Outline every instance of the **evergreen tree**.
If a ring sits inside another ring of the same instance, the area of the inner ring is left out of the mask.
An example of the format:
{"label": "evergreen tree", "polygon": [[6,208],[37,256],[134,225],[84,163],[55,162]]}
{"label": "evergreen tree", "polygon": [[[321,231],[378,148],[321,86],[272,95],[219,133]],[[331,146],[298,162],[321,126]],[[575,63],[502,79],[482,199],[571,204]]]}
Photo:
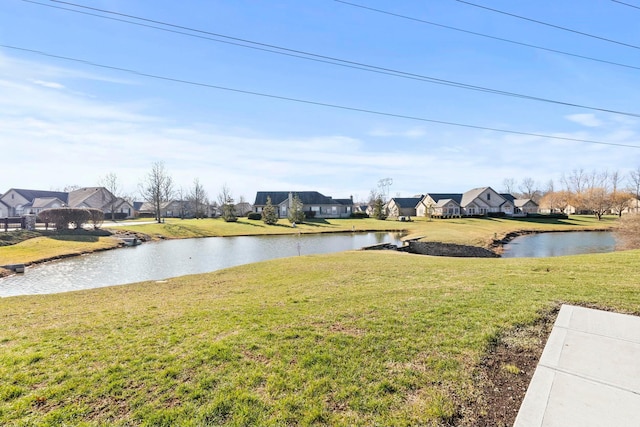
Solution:
{"label": "evergreen tree", "polygon": [[298,196],[294,194],[290,203],[288,218],[291,223],[304,223],[305,215],[303,210],[303,206],[304,206],[302,202]]}
{"label": "evergreen tree", "polygon": [[270,197],[267,197],[267,202],[265,206],[262,211],[262,219],[265,224],[269,225],[273,225],[277,223],[278,217],[274,206],[273,205]]}
{"label": "evergreen tree", "polygon": [[377,219],[382,220],[386,219],[386,215],[384,207],[384,202],[382,198],[381,197],[377,197],[374,202],[373,209],[373,217]]}

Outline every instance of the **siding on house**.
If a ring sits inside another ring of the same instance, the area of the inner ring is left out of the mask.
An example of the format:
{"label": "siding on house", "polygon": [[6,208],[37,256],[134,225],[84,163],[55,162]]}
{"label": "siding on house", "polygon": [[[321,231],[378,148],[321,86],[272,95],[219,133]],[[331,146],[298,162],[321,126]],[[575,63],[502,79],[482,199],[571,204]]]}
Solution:
{"label": "siding on house", "polygon": [[388,215],[392,217],[407,216],[416,216],[417,212],[416,208],[422,199],[423,195],[419,197],[407,198],[393,198],[389,201],[387,205],[387,209]]}
{"label": "siding on house", "polygon": [[353,207],[353,202],[352,198],[346,199],[333,199],[332,197],[326,196],[316,191],[261,191],[256,193],[256,198],[254,204],[254,211],[260,213],[267,203],[267,198],[271,198],[271,203],[275,207],[280,218],[287,218],[293,197],[297,196],[303,205],[304,212],[313,212],[316,218],[346,218],[351,215]]}

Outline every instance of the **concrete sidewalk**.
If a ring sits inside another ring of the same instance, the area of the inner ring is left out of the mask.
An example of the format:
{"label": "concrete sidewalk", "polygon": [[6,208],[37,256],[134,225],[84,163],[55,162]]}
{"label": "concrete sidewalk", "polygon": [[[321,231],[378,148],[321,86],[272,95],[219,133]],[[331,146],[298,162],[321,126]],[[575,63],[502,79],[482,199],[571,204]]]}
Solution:
{"label": "concrete sidewalk", "polygon": [[640,427],[640,317],[613,313],[573,306],[563,305],[560,311],[515,421],[514,427],[586,427],[591,426]]}

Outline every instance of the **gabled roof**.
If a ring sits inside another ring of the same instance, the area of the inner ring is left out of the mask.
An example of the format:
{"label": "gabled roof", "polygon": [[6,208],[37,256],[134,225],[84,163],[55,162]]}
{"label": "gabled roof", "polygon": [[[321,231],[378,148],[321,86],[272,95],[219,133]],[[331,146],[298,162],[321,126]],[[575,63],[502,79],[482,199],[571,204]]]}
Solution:
{"label": "gabled roof", "polygon": [[30,202],[37,198],[41,198],[54,197],[59,199],[65,203],[68,203],[68,193],[64,192],[48,191],[37,190],[19,189],[10,189],[7,193],[12,190],[19,194]]}
{"label": "gabled roof", "polygon": [[56,201],[60,202],[60,204],[64,204],[64,202],[58,198],[56,197],[46,197],[42,198],[37,198],[33,200],[31,204],[33,208],[45,208],[47,207]]}
{"label": "gabled roof", "polygon": [[[267,197],[270,197],[272,205],[278,205],[288,199],[289,194],[296,195],[304,205],[308,205],[312,204],[319,205],[328,205],[343,204],[316,191],[259,191],[256,195],[254,205],[259,206],[267,205]],[[348,203],[351,203],[350,198]]]}
{"label": "gabled roof", "polygon": [[353,200],[350,198],[339,199],[335,199],[331,198],[333,201],[333,202],[347,206],[352,206],[353,204]]}
{"label": "gabled roof", "polygon": [[[488,189],[492,191],[500,197],[505,198],[490,187],[481,187],[479,188],[471,189],[463,194],[461,202],[461,206],[466,206],[476,199],[484,192]],[[490,204],[486,199],[481,201],[486,204],[496,206],[493,199]],[[504,199],[500,205],[505,201]]]}
{"label": "gabled roof", "polygon": [[517,199],[512,194],[508,193],[500,193],[501,196],[507,201],[514,203],[514,201]]}
{"label": "gabled roof", "polygon": [[437,203],[442,199],[449,199],[454,201],[459,204],[461,203],[462,198],[462,194],[460,193],[427,193],[427,195]]}
{"label": "gabled roof", "polygon": [[538,204],[534,201],[531,199],[515,199],[514,205],[517,207],[521,207],[527,204],[527,203],[531,203],[535,205],[536,206],[538,206]]}
{"label": "gabled roof", "polygon": [[401,208],[415,208],[417,205],[422,199],[423,198],[420,197],[416,198],[393,198],[390,200],[394,201],[397,206]]}
{"label": "gabled roof", "polygon": [[92,206],[96,208],[101,208],[112,201],[113,196],[106,188],[102,187],[86,187],[69,192],[68,202],[69,206],[73,207],[77,207],[83,204],[88,199],[98,193],[102,192],[108,196],[103,198],[102,202],[103,202],[102,206]]}
{"label": "gabled roof", "polygon": [[448,199],[442,198],[441,200],[440,198],[436,204],[437,207],[442,207],[446,205],[451,202],[455,203],[456,205],[460,206],[459,202],[453,199]]}

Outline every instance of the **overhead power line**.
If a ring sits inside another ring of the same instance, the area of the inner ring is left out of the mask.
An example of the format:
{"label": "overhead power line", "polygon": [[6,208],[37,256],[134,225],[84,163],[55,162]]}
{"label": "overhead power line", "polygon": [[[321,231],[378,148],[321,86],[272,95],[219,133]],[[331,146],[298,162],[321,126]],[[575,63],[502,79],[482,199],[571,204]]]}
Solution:
{"label": "overhead power line", "polygon": [[333,0],[336,2],[346,5],[367,10],[374,12],[417,22],[468,34],[517,45],[540,50],[587,60],[606,64],[616,66],[633,69],[640,70],[640,66],[636,66],[617,62],[574,53],[541,46],[490,35],[434,22],[418,18],[371,7],[358,4],[342,0]]}
{"label": "overhead power line", "polygon": [[635,5],[628,3],[617,0],[611,0],[614,2],[634,8],[639,9],[640,9],[640,6]]}
{"label": "overhead power line", "polygon": [[640,49],[640,46],[607,38],[584,32],[553,24],[522,16],[507,12],[487,7],[487,6],[480,5],[464,0],[453,0],[455,1],[475,7],[491,11],[497,13],[517,18],[523,20],[565,31],[596,39],[636,49]]}
{"label": "overhead power line", "polygon": [[364,108],[354,107],[296,98],[227,87],[206,83],[142,72],[127,68],[102,64],[86,60],[49,53],[42,51],[4,44],[0,44],[0,47],[43,56],[105,69],[127,73],[154,79],[188,85],[213,89],[291,102],[369,114],[451,126],[490,131],[502,133],[536,137],[556,140],[586,143],[640,149],[640,146],[635,145],[577,138],[566,137],[512,130],[432,119],[421,117],[378,111]]}
{"label": "overhead power line", "polygon": [[[574,103],[512,92],[427,76],[338,58],[249,40],[178,25],[136,16],[82,5],[60,0],[49,0],[53,2],[142,21],[178,29],[168,29],[147,24],[143,24],[122,19],[109,17],[41,3],[34,0],[21,0],[25,2],[64,10],[151,28],[234,45],[313,61],[387,75],[453,87],[498,95],[554,104],[590,110],[635,117],[640,117],[639,113],[628,112]],[[184,30],[198,33],[196,35],[178,30]],[[210,36],[222,38],[227,40],[221,40],[209,37]]]}

